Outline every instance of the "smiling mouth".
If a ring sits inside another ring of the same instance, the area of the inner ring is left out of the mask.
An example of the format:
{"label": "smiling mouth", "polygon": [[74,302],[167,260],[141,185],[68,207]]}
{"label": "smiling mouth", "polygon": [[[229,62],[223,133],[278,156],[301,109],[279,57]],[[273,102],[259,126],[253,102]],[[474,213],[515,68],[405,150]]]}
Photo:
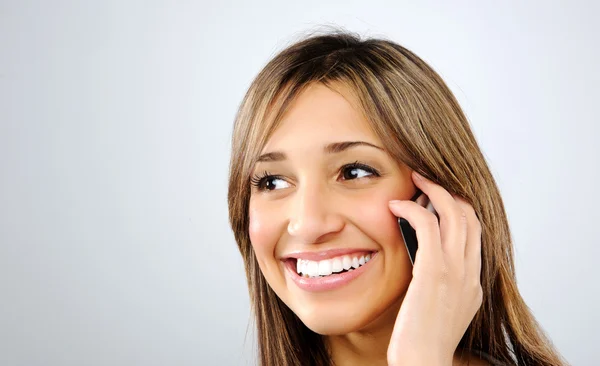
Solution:
{"label": "smiling mouth", "polygon": [[334,276],[340,274],[353,271],[363,266],[371,260],[375,252],[364,252],[360,253],[354,253],[317,261],[297,258],[291,258],[287,260],[291,262],[288,265],[294,269],[298,275],[304,278],[314,278]]}

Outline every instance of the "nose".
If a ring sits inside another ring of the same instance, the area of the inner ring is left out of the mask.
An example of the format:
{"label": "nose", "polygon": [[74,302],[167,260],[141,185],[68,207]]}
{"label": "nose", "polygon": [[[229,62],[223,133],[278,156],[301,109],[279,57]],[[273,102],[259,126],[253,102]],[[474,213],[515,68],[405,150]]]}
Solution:
{"label": "nose", "polygon": [[343,215],[339,211],[340,208],[331,192],[325,187],[314,184],[310,186],[306,185],[295,192],[289,213],[288,234],[303,244],[316,244],[324,242],[343,229],[344,225]]}

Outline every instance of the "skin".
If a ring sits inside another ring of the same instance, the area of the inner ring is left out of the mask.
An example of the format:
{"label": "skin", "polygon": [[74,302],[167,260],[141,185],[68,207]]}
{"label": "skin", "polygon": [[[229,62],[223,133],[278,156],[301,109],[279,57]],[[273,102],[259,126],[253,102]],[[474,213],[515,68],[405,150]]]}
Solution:
{"label": "skin", "polygon": [[[468,359],[471,365],[486,365],[468,354],[459,360],[458,343],[481,303],[480,268],[480,225],[471,207],[432,182],[417,178],[408,167],[393,160],[365,119],[353,108],[354,102],[347,93],[340,94],[320,84],[313,84],[299,96],[263,149],[263,154],[277,152],[285,153],[285,159],[258,162],[253,172],[260,178],[264,172],[277,176],[263,180],[260,187],[252,186],[249,234],[261,270],[272,289],[310,329],[324,336],[336,365],[459,365]],[[342,287],[318,293],[301,290],[286,272],[283,258],[295,252],[317,252],[339,248],[363,249],[378,252],[362,275]],[[405,217],[417,232],[419,250],[414,268],[410,263],[397,223],[397,217]],[[428,195],[440,216],[440,224],[433,214],[410,200],[417,186]],[[357,145],[333,154],[324,150],[325,145],[346,141],[361,141],[375,146]],[[357,161],[377,170],[347,167]]]}

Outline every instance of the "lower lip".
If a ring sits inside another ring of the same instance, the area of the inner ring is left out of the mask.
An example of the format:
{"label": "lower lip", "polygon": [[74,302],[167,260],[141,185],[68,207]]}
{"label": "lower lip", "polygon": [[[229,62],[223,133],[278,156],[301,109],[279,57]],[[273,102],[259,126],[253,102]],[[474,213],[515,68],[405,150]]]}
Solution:
{"label": "lower lip", "polygon": [[317,292],[334,290],[347,284],[365,272],[370,266],[374,259],[378,256],[376,251],[371,254],[371,259],[365,264],[354,270],[322,277],[303,277],[298,274],[293,261],[289,261],[284,264],[289,275],[298,287],[304,290],[312,292]]}

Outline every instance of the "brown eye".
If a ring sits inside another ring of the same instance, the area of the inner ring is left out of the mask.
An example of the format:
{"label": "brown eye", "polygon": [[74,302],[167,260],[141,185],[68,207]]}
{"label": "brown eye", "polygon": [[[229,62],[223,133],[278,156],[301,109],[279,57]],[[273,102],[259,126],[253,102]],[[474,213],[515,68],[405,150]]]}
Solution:
{"label": "brown eye", "polygon": [[342,169],[343,180],[353,180],[358,178],[362,178],[372,176],[379,176],[379,173],[373,168],[367,165],[361,163],[355,162],[356,163],[345,165]]}
{"label": "brown eye", "polygon": [[267,172],[265,172],[261,175],[254,176],[251,180],[251,184],[256,187],[260,191],[272,191],[278,189],[286,187],[281,185],[287,183],[282,177],[276,175],[272,175]]}
{"label": "brown eye", "polygon": [[285,184],[285,181],[275,176],[269,176],[271,177],[267,177],[263,180],[262,189],[267,190],[273,190],[277,189],[278,186],[281,187],[282,183],[276,184],[279,182],[284,182]]}

